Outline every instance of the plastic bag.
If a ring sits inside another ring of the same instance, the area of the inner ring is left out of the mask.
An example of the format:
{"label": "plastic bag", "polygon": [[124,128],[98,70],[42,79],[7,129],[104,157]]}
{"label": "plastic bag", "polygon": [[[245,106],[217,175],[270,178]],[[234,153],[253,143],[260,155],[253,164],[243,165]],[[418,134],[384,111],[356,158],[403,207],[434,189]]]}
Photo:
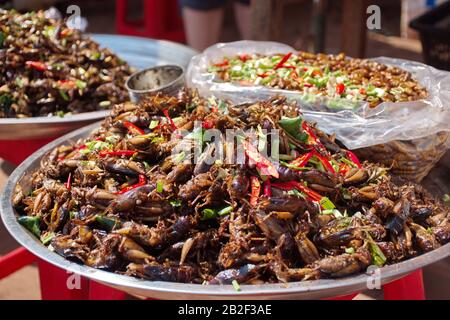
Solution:
{"label": "plastic bag", "polygon": [[[260,86],[245,86],[228,82],[220,82],[213,73],[208,73],[207,69],[211,64],[221,62],[224,57],[256,53],[267,55],[280,53],[282,54],[297,51],[289,46],[274,42],[239,41],[230,43],[221,43],[208,48],[202,53],[192,58],[187,71],[187,85],[198,90],[201,95],[206,96],[213,95],[221,99],[226,99],[238,104],[267,99],[276,95],[281,95],[298,102],[306,119],[317,123],[320,129],[330,134],[335,133],[338,139],[349,149],[356,149],[383,144],[396,140],[410,140],[436,135],[440,132],[450,132],[450,73],[436,69],[418,62],[383,57],[372,59],[384,64],[397,66],[412,73],[413,77],[429,91],[428,99],[409,102],[390,103],[386,102],[380,104],[374,108],[370,108],[367,102],[349,103],[348,107],[334,108],[332,99],[325,97],[312,96],[299,92]],[[444,151],[450,148],[450,138],[443,144],[439,144]]]}

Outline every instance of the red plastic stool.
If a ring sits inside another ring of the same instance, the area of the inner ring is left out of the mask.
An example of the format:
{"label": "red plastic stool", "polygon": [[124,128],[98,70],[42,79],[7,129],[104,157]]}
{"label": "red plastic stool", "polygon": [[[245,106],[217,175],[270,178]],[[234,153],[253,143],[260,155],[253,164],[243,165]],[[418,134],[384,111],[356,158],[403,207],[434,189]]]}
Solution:
{"label": "red plastic stool", "polygon": [[116,0],[116,33],[128,35],[154,38],[159,39],[164,39],[179,42],[185,42],[185,37],[183,25],[178,6],[177,0],[143,0],[143,16],[140,20],[130,21],[127,18],[127,14],[128,0]]}
{"label": "red plastic stool", "polygon": [[0,140],[0,157],[14,165],[18,165],[25,159],[30,155],[41,147],[58,137],[47,137],[47,138],[28,140]]}

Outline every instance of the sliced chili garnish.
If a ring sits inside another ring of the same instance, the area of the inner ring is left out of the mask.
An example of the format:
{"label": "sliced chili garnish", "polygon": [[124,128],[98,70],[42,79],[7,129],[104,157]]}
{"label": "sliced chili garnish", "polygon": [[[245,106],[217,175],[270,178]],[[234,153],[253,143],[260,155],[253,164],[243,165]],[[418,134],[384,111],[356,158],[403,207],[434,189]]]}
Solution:
{"label": "sliced chili garnish", "polygon": [[256,167],[260,170],[263,175],[267,175],[272,176],[276,178],[280,177],[279,176],[278,172],[274,164],[263,156],[259,152],[255,147],[248,142],[249,141],[244,140],[242,143],[244,149],[246,154],[249,158],[250,159],[255,162]]}
{"label": "sliced chili garnish", "polygon": [[348,165],[344,163],[340,163],[339,166],[339,172],[341,175],[345,175],[350,169],[350,165],[349,167]]}
{"label": "sliced chili garnish", "polygon": [[64,37],[71,34],[72,32],[73,31],[69,28],[66,28],[64,29],[60,32],[60,34],[63,38]]}
{"label": "sliced chili garnish", "polygon": [[57,81],[58,87],[65,88],[72,88],[76,87],[76,85],[75,81],[71,80],[59,80]]}
{"label": "sliced chili garnish", "polygon": [[228,65],[229,63],[230,62],[226,59],[224,59],[223,62],[214,64],[214,66],[219,67],[223,67]]}
{"label": "sliced chili garnish", "polygon": [[302,85],[304,85],[304,87],[308,87],[309,88],[313,87],[313,84],[309,83],[310,82],[306,82]]}
{"label": "sliced chili garnish", "polygon": [[320,150],[326,150],[322,143],[320,141],[315,134],[312,129],[307,123],[308,122],[304,121],[302,123],[302,127],[309,136],[314,145],[318,146]]}
{"label": "sliced chili garnish", "polygon": [[138,152],[136,151],[129,150],[125,150],[109,151],[103,150],[99,152],[99,156],[101,157],[112,156],[132,156]]}
{"label": "sliced chili garnish", "polygon": [[359,91],[359,93],[365,95],[366,93],[366,92],[365,88],[360,88]]}
{"label": "sliced chili garnish", "polygon": [[346,152],[349,159],[351,161],[359,168],[363,168],[362,167],[361,163],[356,155],[352,152],[348,150]]}
{"label": "sliced chili garnish", "polygon": [[138,127],[132,123],[128,121],[123,121],[123,125],[127,128],[129,132],[134,134],[143,135],[145,134],[145,131]]}
{"label": "sliced chili garnish", "polygon": [[301,156],[297,158],[292,161],[291,160],[291,165],[292,164],[298,167],[304,167],[308,162],[314,154],[313,152],[309,152],[309,153],[304,154]]}
{"label": "sliced chili garnish", "polygon": [[264,186],[263,191],[265,196],[270,198],[271,197],[272,197],[271,183],[269,179],[268,179],[264,182]]}
{"label": "sliced chili garnish", "polygon": [[263,73],[258,74],[256,75],[262,78],[265,78],[269,75],[268,72],[265,72]]}
{"label": "sliced chili garnish", "polygon": [[320,160],[320,161],[327,170],[333,174],[336,174],[336,172],[329,160],[320,154],[316,151],[315,150],[311,152]]}
{"label": "sliced chili garnish", "polygon": [[123,188],[119,191],[114,194],[122,194],[129,191],[137,188],[146,184],[146,179],[145,175],[141,174],[140,173],[138,183]]}
{"label": "sliced chili garnish", "polygon": [[278,63],[274,68],[276,70],[284,66],[284,63],[292,56],[292,52],[290,52],[286,54]]}
{"label": "sliced chili garnish", "polygon": [[307,195],[310,200],[315,201],[319,201],[323,198],[320,194],[305,186],[301,183],[297,181],[289,181],[285,182],[282,182],[272,183],[272,186],[286,191],[290,191],[295,189]]}
{"label": "sliced chili garnish", "polygon": [[205,129],[210,129],[214,128],[214,121],[210,120],[204,120],[202,123],[202,128]]}
{"label": "sliced chili garnish", "polygon": [[243,62],[245,62],[250,59],[252,58],[247,54],[241,54],[243,55],[239,55],[239,59]]}
{"label": "sliced chili garnish", "polygon": [[169,114],[168,109],[164,109],[163,112],[163,113],[169,122],[171,126],[172,130],[177,130],[177,127],[172,119]]}
{"label": "sliced chili garnish", "polygon": [[69,173],[67,180],[65,184],[66,188],[70,191],[71,187],[72,177],[72,173]]}
{"label": "sliced chili garnish", "polygon": [[26,65],[29,67],[39,71],[46,71],[48,69],[47,65],[43,62],[39,61],[26,61]]}
{"label": "sliced chili garnish", "polygon": [[250,205],[252,206],[256,206],[260,193],[261,189],[261,184],[257,176],[251,176],[250,179],[251,184],[251,188]]}
{"label": "sliced chili garnish", "polygon": [[345,85],[342,83],[338,83],[336,86],[335,90],[337,94],[341,95],[345,90]]}

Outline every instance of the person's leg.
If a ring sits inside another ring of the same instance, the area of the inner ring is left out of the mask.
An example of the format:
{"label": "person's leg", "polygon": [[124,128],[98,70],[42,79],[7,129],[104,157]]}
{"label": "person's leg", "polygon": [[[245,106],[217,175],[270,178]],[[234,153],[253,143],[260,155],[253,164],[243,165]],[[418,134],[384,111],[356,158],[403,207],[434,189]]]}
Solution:
{"label": "person's leg", "polygon": [[223,19],[223,6],[226,0],[180,0],[180,4],[182,8],[182,12],[187,41],[188,45],[199,51],[203,50],[209,46],[218,42],[221,30]]}
{"label": "person's leg", "polygon": [[238,0],[240,1],[235,1],[234,6],[235,18],[239,31],[241,35],[242,39],[249,39],[251,34],[251,15],[250,0]]}

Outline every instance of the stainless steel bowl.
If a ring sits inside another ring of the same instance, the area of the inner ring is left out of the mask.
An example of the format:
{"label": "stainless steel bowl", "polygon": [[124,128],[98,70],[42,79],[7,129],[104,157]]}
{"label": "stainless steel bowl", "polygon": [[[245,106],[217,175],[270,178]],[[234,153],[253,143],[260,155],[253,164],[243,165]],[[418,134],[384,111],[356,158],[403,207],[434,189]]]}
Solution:
{"label": "stainless steel bowl", "polygon": [[176,65],[161,65],[139,71],[131,75],[126,82],[125,86],[129,93],[130,99],[133,102],[138,102],[148,95],[159,92],[168,95],[176,96],[179,91],[185,84],[185,75],[183,67]]}
{"label": "stainless steel bowl", "polygon": [[[192,56],[196,54],[196,51],[186,46],[168,41],[147,39],[138,37],[111,35],[94,34],[90,36],[103,47],[108,48],[136,69],[142,69],[152,66],[168,64],[176,64],[186,68]],[[49,117],[36,117],[20,119],[14,118],[0,118],[0,140],[36,139],[50,137],[56,137],[104,118],[109,114],[109,110],[102,110],[100,111],[89,112],[66,116],[62,118],[57,116]]]}
{"label": "stainless steel bowl", "polygon": [[[367,289],[367,283],[373,283],[374,278],[364,274],[360,274],[346,278],[296,282],[283,284],[241,285],[241,291],[237,293],[231,285],[202,285],[147,281],[95,269],[69,261],[49,250],[27,230],[18,224],[16,213],[12,206],[11,201],[16,183],[20,183],[25,189],[29,185],[25,175],[39,167],[39,162],[43,155],[59,145],[85,137],[94,129],[98,127],[100,123],[96,123],[68,134],[48,144],[30,156],[12,173],[0,198],[1,217],[7,229],[18,242],[38,257],[58,267],[127,292],[147,297],[166,299],[216,299],[221,298],[234,299],[315,299],[343,295],[361,291]],[[381,284],[385,284],[401,277],[415,270],[435,262],[450,255],[450,243],[433,251],[403,262],[378,269],[378,276]]]}

